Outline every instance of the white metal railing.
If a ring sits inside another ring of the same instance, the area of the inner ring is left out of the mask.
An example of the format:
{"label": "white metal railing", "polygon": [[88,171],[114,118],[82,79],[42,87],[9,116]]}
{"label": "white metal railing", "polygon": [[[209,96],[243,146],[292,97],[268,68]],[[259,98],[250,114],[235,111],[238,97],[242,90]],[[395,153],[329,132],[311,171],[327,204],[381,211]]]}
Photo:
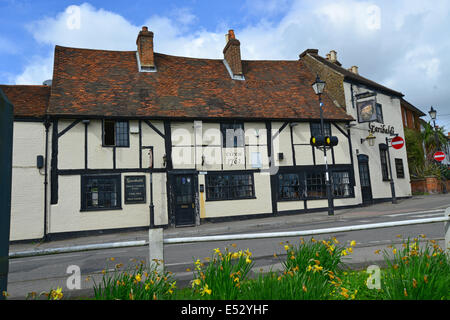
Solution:
{"label": "white metal railing", "polygon": [[[275,238],[287,237],[308,236],[323,234],[329,234],[353,231],[375,229],[411,225],[444,222],[445,248],[450,251],[450,207],[448,207],[442,217],[409,220],[369,224],[365,224],[312,230],[296,231],[261,233],[237,234],[209,236],[174,238],[163,239],[163,229],[149,229],[149,240],[130,241],[98,244],[81,245],[77,246],[58,248],[51,248],[39,250],[34,250],[10,253],[8,258],[12,259],[36,256],[75,252],[118,248],[144,246],[149,245],[149,260],[150,262],[156,259],[164,261],[164,244],[172,244],[202,242],[239,240],[250,239]],[[158,264],[158,268],[164,268],[163,264]]]}

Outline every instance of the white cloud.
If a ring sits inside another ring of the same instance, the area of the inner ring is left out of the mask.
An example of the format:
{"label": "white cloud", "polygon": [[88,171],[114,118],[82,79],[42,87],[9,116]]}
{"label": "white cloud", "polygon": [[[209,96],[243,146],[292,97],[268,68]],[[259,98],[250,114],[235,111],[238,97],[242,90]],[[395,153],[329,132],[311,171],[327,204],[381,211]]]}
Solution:
{"label": "white cloud", "polygon": [[17,84],[25,85],[26,84],[41,85],[44,81],[52,78],[53,70],[53,55],[48,55],[50,56],[44,57],[36,56],[32,57],[29,63],[21,74],[15,77],[14,82]]}
{"label": "white cloud", "polygon": [[[450,99],[450,94],[446,88],[450,75],[450,60],[446,58],[450,49],[450,37],[446,34],[450,28],[450,2],[443,0],[435,0],[432,5],[419,0],[375,1],[339,0],[335,1],[321,0],[314,1],[286,0],[276,5],[276,1],[246,0],[242,5],[253,18],[260,17],[257,22],[238,28],[218,22],[215,30],[207,30],[201,27],[201,23],[190,8],[173,9],[169,16],[152,15],[144,22],[155,35],[155,51],[167,54],[195,57],[220,59],[225,42],[224,36],[228,29],[235,29],[236,36],[241,42],[242,59],[257,59],[296,60],[301,52],[308,48],[317,48],[323,56],[332,49],[338,51],[338,58],[346,68],[357,64],[362,75],[404,93],[407,99],[418,107],[447,103]],[[54,17],[44,18],[29,25],[28,29],[40,44],[52,46],[57,45],[115,50],[136,50],[135,41],[141,26],[134,25],[119,14],[94,7],[87,3],[77,6],[72,6]],[[33,58],[17,80],[42,83],[51,73],[51,54],[47,57]],[[75,15],[79,9],[79,20]],[[274,20],[276,14],[281,18]],[[240,21],[247,21],[245,16]]]}

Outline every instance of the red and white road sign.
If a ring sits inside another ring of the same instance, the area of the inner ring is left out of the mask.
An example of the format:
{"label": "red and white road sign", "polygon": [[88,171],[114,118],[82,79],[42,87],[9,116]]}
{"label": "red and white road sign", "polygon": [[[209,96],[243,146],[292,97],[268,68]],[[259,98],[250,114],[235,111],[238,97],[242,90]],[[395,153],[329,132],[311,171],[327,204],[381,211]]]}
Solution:
{"label": "red and white road sign", "polygon": [[404,143],[404,139],[399,136],[394,137],[391,141],[391,144],[394,149],[401,149],[403,147]]}
{"label": "red and white road sign", "polygon": [[445,159],[445,155],[444,152],[440,151],[438,151],[433,155],[435,156],[433,156],[435,160],[440,162],[444,160]]}

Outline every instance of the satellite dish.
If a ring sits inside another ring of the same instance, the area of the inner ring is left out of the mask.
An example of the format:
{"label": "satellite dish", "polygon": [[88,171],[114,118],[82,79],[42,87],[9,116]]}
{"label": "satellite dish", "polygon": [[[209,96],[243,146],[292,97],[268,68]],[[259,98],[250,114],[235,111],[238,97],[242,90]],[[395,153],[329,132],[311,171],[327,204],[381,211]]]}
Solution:
{"label": "satellite dish", "polygon": [[51,86],[52,85],[52,81],[50,78],[49,80],[45,80],[43,83],[43,85],[47,86]]}

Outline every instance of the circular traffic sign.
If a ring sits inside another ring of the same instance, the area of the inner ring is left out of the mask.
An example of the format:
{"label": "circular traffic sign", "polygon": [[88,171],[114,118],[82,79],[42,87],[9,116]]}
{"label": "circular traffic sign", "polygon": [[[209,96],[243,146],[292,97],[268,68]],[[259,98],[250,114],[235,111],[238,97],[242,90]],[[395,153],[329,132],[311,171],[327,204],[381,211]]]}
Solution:
{"label": "circular traffic sign", "polygon": [[440,162],[444,160],[445,158],[445,153],[441,151],[437,151],[433,156],[435,160]]}
{"label": "circular traffic sign", "polygon": [[404,143],[404,139],[399,136],[394,137],[391,141],[391,144],[394,149],[401,149],[403,147]]}

